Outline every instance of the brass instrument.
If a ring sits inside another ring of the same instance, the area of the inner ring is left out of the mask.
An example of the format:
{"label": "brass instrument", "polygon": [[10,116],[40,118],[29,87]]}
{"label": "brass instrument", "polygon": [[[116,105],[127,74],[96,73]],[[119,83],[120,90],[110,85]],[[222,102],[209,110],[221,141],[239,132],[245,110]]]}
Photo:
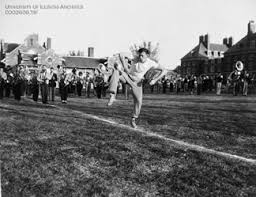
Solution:
{"label": "brass instrument", "polygon": [[228,78],[228,80],[232,83],[238,82],[242,77],[242,72],[244,68],[244,66],[242,62],[241,61],[237,61],[235,65],[235,70],[231,72]]}

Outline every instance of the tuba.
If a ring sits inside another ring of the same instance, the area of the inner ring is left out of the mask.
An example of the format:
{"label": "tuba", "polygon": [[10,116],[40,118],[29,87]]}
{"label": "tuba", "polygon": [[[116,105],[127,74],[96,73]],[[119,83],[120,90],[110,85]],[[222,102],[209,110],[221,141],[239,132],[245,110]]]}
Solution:
{"label": "tuba", "polygon": [[237,61],[235,65],[235,70],[232,72],[231,73],[228,78],[232,83],[237,82],[241,79],[242,72],[244,68],[244,66],[242,62],[241,61]]}
{"label": "tuba", "polygon": [[237,61],[235,65],[236,70],[239,72],[240,72],[244,69],[244,65],[243,64],[241,61]]}

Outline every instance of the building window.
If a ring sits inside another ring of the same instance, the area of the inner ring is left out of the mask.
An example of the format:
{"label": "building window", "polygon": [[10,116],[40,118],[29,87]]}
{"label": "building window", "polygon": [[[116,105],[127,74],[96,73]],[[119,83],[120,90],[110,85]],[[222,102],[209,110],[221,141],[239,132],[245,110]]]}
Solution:
{"label": "building window", "polygon": [[210,70],[211,73],[213,73],[215,69],[214,65],[211,65]]}

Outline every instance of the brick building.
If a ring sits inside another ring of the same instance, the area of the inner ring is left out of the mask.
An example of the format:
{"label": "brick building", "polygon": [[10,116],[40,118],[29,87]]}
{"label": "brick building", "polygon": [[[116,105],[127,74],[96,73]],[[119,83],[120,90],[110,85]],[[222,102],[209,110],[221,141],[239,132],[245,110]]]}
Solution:
{"label": "brick building", "polygon": [[199,38],[199,44],[195,47],[181,59],[181,65],[179,69],[182,76],[200,75],[203,74],[210,75],[214,75],[222,70],[224,53],[231,47],[232,47],[233,42],[233,38],[232,37],[226,38],[223,39],[223,44],[219,44],[211,43],[209,34],[205,34],[207,35],[201,35]]}
{"label": "brick building", "polygon": [[245,70],[249,71],[252,74],[256,74],[256,25],[253,21],[249,21],[247,30],[248,30],[246,35],[239,41],[225,52],[224,55],[223,69],[222,72],[228,74],[234,70],[234,68],[235,64],[238,60],[243,62]]}

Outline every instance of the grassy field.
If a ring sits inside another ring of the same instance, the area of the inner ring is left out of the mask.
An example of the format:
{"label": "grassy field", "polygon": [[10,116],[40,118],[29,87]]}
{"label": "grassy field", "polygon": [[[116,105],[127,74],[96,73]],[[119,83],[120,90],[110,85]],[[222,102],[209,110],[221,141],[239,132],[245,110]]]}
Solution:
{"label": "grassy field", "polygon": [[[146,135],[128,128],[115,125],[91,118],[85,114],[91,114],[123,124],[128,125],[132,109],[132,101],[119,100],[111,107],[106,107],[107,100],[76,98],[69,98],[69,102],[66,106],[55,101],[54,106],[34,103],[30,100],[24,100],[19,103],[12,100],[0,100],[1,165],[2,196],[108,196],[229,196],[256,196],[256,165],[242,161],[223,157],[193,150],[159,138]],[[139,126],[143,130],[160,134],[168,138],[180,140],[248,158],[256,159],[256,98],[250,97],[229,97],[203,96],[145,95]]]}

